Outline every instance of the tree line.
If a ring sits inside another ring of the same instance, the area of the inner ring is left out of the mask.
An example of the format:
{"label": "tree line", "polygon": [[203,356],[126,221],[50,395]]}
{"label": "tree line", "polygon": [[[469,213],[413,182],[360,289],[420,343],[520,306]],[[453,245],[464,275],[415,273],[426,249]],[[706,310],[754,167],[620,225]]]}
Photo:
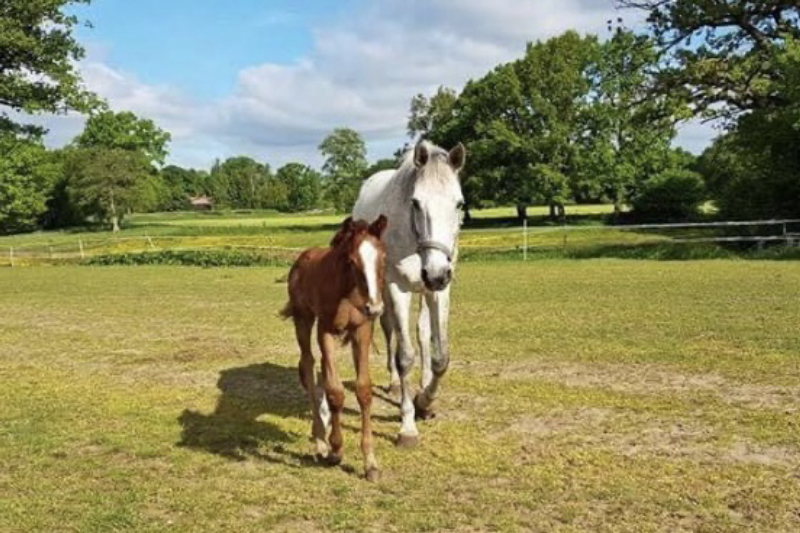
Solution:
{"label": "tree line", "polygon": [[[554,220],[563,216],[570,203],[611,202],[619,217],[628,206],[636,218],[665,221],[692,218],[702,202],[711,199],[725,218],[800,217],[800,7],[790,0],[617,0],[620,7],[646,11],[648,30],[638,34],[625,28],[621,19],[610,21],[606,38],[569,31],[547,40],[529,43],[520,59],[500,65],[458,89],[441,87],[433,94],[412,97],[407,128],[412,142],[424,137],[448,148],[462,141],[470,152],[462,179],[468,209],[490,205],[514,205],[523,219],[529,205],[547,205]],[[84,54],[71,32],[80,21],[64,9],[90,0],[6,1],[0,13],[0,27],[4,28],[0,58],[0,231],[10,232],[99,221],[115,229],[130,212],[186,209],[190,197],[207,195],[221,208],[296,211],[325,207],[344,212],[351,208],[363,179],[378,170],[396,167],[400,153],[369,166],[363,138],[350,128],[337,128],[318,145],[325,161],[320,172],[296,161],[273,171],[269,165],[244,156],[228,158],[202,170],[165,165],[171,135],[152,122],[128,112],[115,112],[83,88],[74,65]],[[6,110],[55,113],[73,110],[89,115],[83,132],[62,150],[47,150],[42,142],[43,129],[13,120]],[[678,122],[693,117],[722,121],[721,134],[700,157],[672,147]]]}

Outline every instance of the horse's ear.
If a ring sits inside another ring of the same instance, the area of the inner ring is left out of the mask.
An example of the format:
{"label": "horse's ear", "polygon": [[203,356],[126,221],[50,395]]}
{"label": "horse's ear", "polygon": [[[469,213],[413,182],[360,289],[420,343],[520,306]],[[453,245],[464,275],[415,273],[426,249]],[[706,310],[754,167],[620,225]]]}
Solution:
{"label": "horse's ear", "polygon": [[369,233],[379,239],[380,239],[387,226],[387,219],[385,215],[381,214],[369,227]]}
{"label": "horse's ear", "polygon": [[465,163],[466,155],[466,150],[463,144],[459,142],[448,154],[448,161],[451,166],[456,172],[460,171],[463,167]]}
{"label": "horse's ear", "polygon": [[424,167],[427,163],[429,159],[429,152],[428,147],[426,142],[421,140],[415,147],[414,152],[414,164],[416,168],[420,168]]}
{"label": "horse's ear", "polygon": [[346,240],[353,231],[354,224],[353,220],[351,216],[348,216],[343,222],[340,228],[333,238],[330,244],[332,247],[336,247]]}

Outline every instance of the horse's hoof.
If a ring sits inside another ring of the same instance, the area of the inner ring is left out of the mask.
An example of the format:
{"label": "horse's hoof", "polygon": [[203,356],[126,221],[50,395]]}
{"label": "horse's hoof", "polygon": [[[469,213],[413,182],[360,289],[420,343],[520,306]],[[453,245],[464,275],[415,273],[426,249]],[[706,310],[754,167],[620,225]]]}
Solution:
{"label": "horse's hoof", "polygon": [[432,419],[437,415],[433,407],[433,404],[429,404],[426,408],[421,406],[419,400],[419,394],[414,397],[415,418],[421,420],[428,420]]}
{"label": "horse's hoof", "polygon": [[400,448],[413,448],[417,446],[419,439],[418,435],[409,435],[400,433],[398,436],[396,442],[396,446]]}
{"label": "horse's hoof", "polygon": [[375,483],[379,482],[380,476],[380,471],[376,468],[370,468],[366,470],[365,477],[367,481]]}

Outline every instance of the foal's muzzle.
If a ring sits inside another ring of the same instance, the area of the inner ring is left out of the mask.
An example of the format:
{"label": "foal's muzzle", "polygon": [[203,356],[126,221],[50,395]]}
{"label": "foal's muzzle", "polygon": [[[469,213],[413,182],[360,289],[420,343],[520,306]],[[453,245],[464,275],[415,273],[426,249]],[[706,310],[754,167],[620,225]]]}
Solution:
{"label": "foal's muzzle", "polygon": [[376,318],[382,314],[384,309],[383,303],[373,304],[367,303],[364,307],[364,313],[370,318]]}

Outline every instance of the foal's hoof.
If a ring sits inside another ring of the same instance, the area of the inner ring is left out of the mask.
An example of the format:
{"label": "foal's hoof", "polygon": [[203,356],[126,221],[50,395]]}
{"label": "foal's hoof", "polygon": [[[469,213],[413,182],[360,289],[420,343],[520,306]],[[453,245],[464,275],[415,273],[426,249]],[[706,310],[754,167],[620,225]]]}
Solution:
{"label": "foal's hoof", "polygon": [[375,483],[379,482],[380,476],[380,471],[376,468],[370,468],[366,470],[365,477],[367,481]]}
{"label": "foal's hoof", "polygon": [[315,456],[317,463],[328,466],[336,466],[340,464],[342,460],[342,457],[333,454],[323,455],[318,452]]}
{"label": "foal's hoof", "polygon": [[400,448],[413,448],[417,446],[419,439],[418,435],[409,435],[400,433],[398,436],[396,442],[396,446]]}
{"label": "foal's hoof", "polygon": [[435,409],[433,408],[433,404],[430,404],[425,407],[421,406],[419,399],[420,397],[418,393],[414,398],[415,418],[421,420],[428,420],[433,419],[436,415]]}

